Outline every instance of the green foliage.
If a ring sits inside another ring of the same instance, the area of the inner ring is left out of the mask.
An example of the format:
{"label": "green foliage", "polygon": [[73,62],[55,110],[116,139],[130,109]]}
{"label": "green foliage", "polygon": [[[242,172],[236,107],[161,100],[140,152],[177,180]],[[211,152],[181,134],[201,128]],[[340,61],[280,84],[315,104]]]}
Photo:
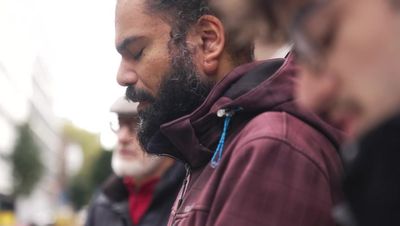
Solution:
{"label": "green foliage", "polygon": [[81,174],[76,176],[71,182],[68,189],[69,196],[71,199],[74,207],[77,211],[85,205],[89,203],[90,199],[95,192],[100,186],[107,178],[112,173],[111,164],[111,160],[112,152],[104,150],[103,149],[95,159],[95,164],[93,164],[89,171],[89,176],[84,176]]}
{"label": "green foliage", "polygon": [[111,152],[101,149],[99,138],[99,136],[78,128],[69,123],[64,126],[64,136],[67,141],[77,143],[82,147],[84,158],[84,163],[79,173],[75,177],[71,178],[67,186],[67,192],[75,209],[78,210],[85,205],[89,203],[91,197],[99,186],[111,173]]}
{"label": "green foliage", "polygon": [[40,150],[38,146],[35,142],[34,137],[30,129],[28,124],[24,124],[18,127],[19,136],[13,151],[10,157],[13,169],[14,185],[14,192],[13,190],[15,196],[24,195],[29,195],[40,180],[41,176],[42,176],[44,171],[44,166],[40,154]]}
{"label": "green foliage", "polygon": [[69,184],[67,189],[69,197],[75,210],[79,210],[89,202],[91,195],[90,183],[88,182],[88,178],[82,177],[81,175],[77,175],[77,176],[73,178]]}
{"label": "green foliage", "polygon": [[76,127],[72,123],[67,123],[64,125],[63,136],[68,142],[72,142],[80,145],[83,151],[84,159],[83,165],[79,173],[79,175],[86,177],[90,176],[91,165],[93,164],[93,161],[100,152],[101,148],[99,136],[97,135]]}
{"label": "green foliage", "polygon": [[112,153],[111,151],[103,150],[102,150],[98,157],[96,159],[96,164],[92,164],[91,175],[91,180],[93,187],[94,188],[95,188],[101,185],[112,173],[111,163]]}

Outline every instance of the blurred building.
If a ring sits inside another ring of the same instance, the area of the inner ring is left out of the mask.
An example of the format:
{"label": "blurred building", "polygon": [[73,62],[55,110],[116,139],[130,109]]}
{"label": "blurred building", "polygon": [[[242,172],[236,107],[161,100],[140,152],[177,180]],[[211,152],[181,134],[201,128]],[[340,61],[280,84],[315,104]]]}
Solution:
{"label": "blurred building", "polygon": [[7,161],[6,157],[11,153],[16,135],[15,132],[15,124],[19,121],[12,116],[12,111],[15,106],[10,103],[10,97],[14,96],[13,89],[10,87],[12,86],[5,68],[0,61],[0,129],[0,137],[3,137],[0,140],[0,190],[0,194],[10,194],[12,191],[12,184],[11,169]]}
{"label": "blurred building", "polygon": [[6,157],[12,153],[17,137],[17,125],[27,122],[33,132],[35,141],[40,150],[40,156],[44,165],[44,173],[34,190],[29,196],[16,198],[13,204],[13,213],[16,217],[17,222],[24,224],[31,223],[38,225],[46,225],[54,221],[54,213],[57,209],[57,203],[60,189],[58,184],[60,143],[60,123],[53,112],[52,89],[51,77],[45,61],[41,57],[43,42],[37,40],[45,40],[41,31],[39,17],[35,13],[33,1],[23,0],[18,1],[10,0],[2,0],[0,4],[0,29],[1,33],[0,42],[0,158],[0,197],[8,197],[12,194],[13,184],[12,166]]}
{"label": "blurred building", "polygon": [[[45,168],[43,176],[36,188],[31,195],[32,196],[17,199],[17,215],[18,219],[26,222],[31,221],[35,222],[40,225],[52,222],[57,208],[60,189],[59,184],[58,177],[60,169],[60,164],[59,159],[61,145],[60,130],[59,122],[53,112],[52,106],[51,89],[51,84],[49,74],[45,66],[41,60],[37,58],[33,66],[31,81],[32,81],[32,94],[29,99],[28,105],[29,109],[27,120],[34,134],[41,153],[41,158]],[[39,211],[32,211],[33,206],[37,209]]]}
{"label": "blurred building", "polygon": [[51,85],[50,77],[45,65],[38,56],[33,64],[31,73],[26,76],[26,79],[31,86],[23,91],[11,76],[7,73],[7,69],[3,64],[0,68],[0,125],[1,131],[0,154],[4,157],[0,159],[0,194],[6,195],[10,195],[12,191],[12,167],[9,162],[5,159],[13,150],[17,136],[16,131],[16,126],[23,122],[28,122],[33,133],[36,142],[41,152],[41,157],[45,170],[42,178],[30,196],[26,197],[20,197],[16,199],[16,211],[17,219],[25,223],[32,222],[42,225],[52,222],[55,214],[60,189],[58,182],[58,178],[60,167],[60,127],[59,122],[52,110]]}

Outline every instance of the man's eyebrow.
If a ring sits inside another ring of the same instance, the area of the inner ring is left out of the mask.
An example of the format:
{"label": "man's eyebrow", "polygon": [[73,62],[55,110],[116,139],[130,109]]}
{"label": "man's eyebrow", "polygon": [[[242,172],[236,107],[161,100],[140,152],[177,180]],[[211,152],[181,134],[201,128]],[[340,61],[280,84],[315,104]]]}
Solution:
{"label": "man's eyebrow", "polygon": [[117,47],[116,48],[119,53],[122,53],[127,47],[128,46],[138,41],[144,37],[141,36],[133,36],[129,37],[123,40],[121,43],[117,44]]}

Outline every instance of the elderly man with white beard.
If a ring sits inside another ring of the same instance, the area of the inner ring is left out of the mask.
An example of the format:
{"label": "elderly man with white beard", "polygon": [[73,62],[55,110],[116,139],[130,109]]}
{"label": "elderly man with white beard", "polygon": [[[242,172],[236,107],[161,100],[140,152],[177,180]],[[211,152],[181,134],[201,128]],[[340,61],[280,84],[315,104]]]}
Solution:
{"label": "elderly man with white beard", "polygon": [[110,176],[95,196],[90,206],[86,226],[134,226],[138,225],[143,226],[159,226],[166,225],[170,212],[172,206],[181,185],[184,175],[184,167],[170,158],[166,157],[153,156],[145,153],[141,148],[137,140],[136,134],[138,125],[137,108],[137,103],[130,102],[122,97],[117,100],[112,106],[110,110],[118,115],[118,122],[111,127],[118,137],[118,142],[112,156],[112,168],[115,174]]}

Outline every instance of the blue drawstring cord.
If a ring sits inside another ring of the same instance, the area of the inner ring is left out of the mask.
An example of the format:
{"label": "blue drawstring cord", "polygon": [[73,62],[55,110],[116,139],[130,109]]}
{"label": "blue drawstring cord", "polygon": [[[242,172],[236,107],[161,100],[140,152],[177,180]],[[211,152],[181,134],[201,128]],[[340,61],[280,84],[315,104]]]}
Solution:
{"label": "blue drawstring cord", "polygon": [[218,145],[215,151],[211,160],[211,166],[212,168],[216,168],[222,158],[223,149],[227,133],[227,132],[231,119],[235,112],[242,110],[240,109],[242,108],[238,108],[236,109],[228,112],[224,109],[222,109],[216,114],[220,117],[221,117],[225,116],[224,123],[223,131],[222,131]]}
{"label": "blue drawstring cord", "polygon": [[222,154],[227,131],[232,115],[227,115],[225,118],[224,122],[224,126],[223,131],[220,138],[218,145],[211,160],[211,166],[212,168],[216,168],[218,164],[222,157]]}

